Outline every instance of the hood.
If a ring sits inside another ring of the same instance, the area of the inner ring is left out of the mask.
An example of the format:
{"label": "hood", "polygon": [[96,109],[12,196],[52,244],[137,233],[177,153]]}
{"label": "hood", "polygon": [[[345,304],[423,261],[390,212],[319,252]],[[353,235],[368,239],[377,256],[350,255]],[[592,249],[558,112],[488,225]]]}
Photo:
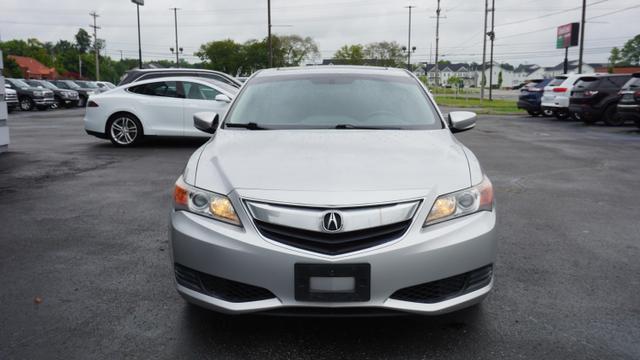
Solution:
{"label": "hood", "polygon": [[471,186],[468,162],[462,147],[447,129],[422,131],[404,130],[279,130],[254,131],[221,129],[203,150],[196,171],[195,186],[224,194],[234,191],[241,197],[285,202],[314,204],[365,203],[391,201],[447,193]]}

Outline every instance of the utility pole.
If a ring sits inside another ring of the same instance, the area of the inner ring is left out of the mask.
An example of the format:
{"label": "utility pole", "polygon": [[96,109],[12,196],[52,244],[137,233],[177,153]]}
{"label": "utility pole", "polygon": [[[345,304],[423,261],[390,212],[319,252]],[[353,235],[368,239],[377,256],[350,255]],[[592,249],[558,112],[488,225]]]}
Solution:
{"label": "utility pole", "polygon": [[582,72],[583,57],[584,41],[585,26],[586,6],[586,0],[583,0],[582,9],[581,23],[580,28],[580,41],[579,52],[578,69],[578,73],[581,74]]}
{"label": "utility pole", "polygon": [[79,74],[79,78],[82,78],[82,62],[81,55],[78,55]]}
{"label": "utility pole", "polygon": [[138,65],[141,70],[143,66],[142,62],[141,43],[140,19],[140,11],[139,11],[141,4],[143,7],[144,3],[144,0],[131,0],[132,2],[136,4],[137,14],[137,20],[138,40],[139,63]]}
{"label": "utility pole", "polygon": [[480,96],[481,103],[484,99],[484,87],[486,84],[486,48],[487,28],[488,6],[488,0],[485,0],[484,22],[483,41],[483,47],[482,64],[481,68],[482,74],[481,73]]}
{"label": "utility pole", "polygon": [[412,13],[412,9],[416,6],[410,5],[404,7],[409,9],[408,28],[408,36],[407,57],[407,70],[411,71],[411,54],[412,50],[411,43],[411,27]]}
{"label": "utility pole", "polygon": [[439,76],[439,67],[438,63],[439,51],[439,24],[441,8],[440,7],[440,0],[437,1],[436,18],[436,33],[435,54],[435,77],[436,87],[440,85]]}
{"label": "utility pole", "polygon": [[492,14],[491,25],[491,30],[489,34],[491,42],[490,58],[490,62],[489,85],[489,99],[491,102],[492,98],[492,88],[493,66],[493,62],[494,44],[495,34],[494,29],[495,7],[495,0],[492,0],[492,6],[491,10]]}
{"label": "utility pole", "polygon": [[267,0],[268,8],[268,66],[269,68],[273,67],[273,55],[272,40],[272,36],[271,32],[272,28],[271,19],[271,0]]}
{"label": "utility pole", "polygon": [[102,27],[97,26],[96,21],[97,23],[97,17],[99,17],[99,15],[94,11],[89,14],[93,17],[93,25],[88,25],[93,28],[94,32],[94,44],[95,56],[96,76],[96,80],[100,80],[99,63],[99,49],[98,44],[97,29],[99,29]]}
{"label": "utility pole", "polygon": [[179,66],[179,54],[178,39],[177,20],[177,10],[181,10],[179,8],[175,7],[170,9],[173,10],[174,14],[174,18],[175,36],[175,41],[176,45],[175,49],[176,59],[176,68],[180,67]]}
{"label": "utility pole", "polygon": [[121,60],[122,62],[123,58],[123,50],[119,50],[121,57],[120,61]]}

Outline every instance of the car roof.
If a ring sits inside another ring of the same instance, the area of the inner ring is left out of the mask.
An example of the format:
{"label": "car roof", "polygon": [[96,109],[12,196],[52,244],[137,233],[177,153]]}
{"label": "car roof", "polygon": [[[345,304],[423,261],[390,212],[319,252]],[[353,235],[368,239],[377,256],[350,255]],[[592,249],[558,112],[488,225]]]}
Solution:
{"label": "car roof", "polygon": [[130,83],[128,83],[121,86],[128,88],[133,86],[145,84],[152,83],[160,81],[191,81],[199,83],[206,84],[216,87],[218,89],[228,93],[235,94],[237,93],[239,89],[222,82],[211,79],[207,79],[199,77],[181,76],[169,76],[167,77],[162,77],[137,81]]}
{"label": "car roof", "polygon": [[318,65],[316,66],[294,67],[278,68],[266,69],[258,71],[254,76],[257,77],[265,77],[286,75],[307,74],[355,74],[383,76],[411,76],[407,70],[395,68],[368,66],[330,65]]}
{"label": "car roof", "polygon": [[201,72],[220,73],[224,74],[225,73],[219,71],[207,69],[185,68],[157,68],[155,69],[133,69],[128,71],[131,72],[147,73],[158,72]]}

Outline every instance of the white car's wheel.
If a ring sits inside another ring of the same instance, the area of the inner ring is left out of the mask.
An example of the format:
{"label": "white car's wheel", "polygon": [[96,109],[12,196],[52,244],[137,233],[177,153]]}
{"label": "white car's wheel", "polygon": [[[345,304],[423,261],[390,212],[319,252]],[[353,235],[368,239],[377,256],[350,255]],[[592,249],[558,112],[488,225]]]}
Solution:
{"label": "white car's wheel", "polygon": [[112,117],[109,122],[107,128],[107,133],[112,143],[118,146],[133,146],[139,142],[143,135],[142,125],[136,117],[130,114],[119,114]]}

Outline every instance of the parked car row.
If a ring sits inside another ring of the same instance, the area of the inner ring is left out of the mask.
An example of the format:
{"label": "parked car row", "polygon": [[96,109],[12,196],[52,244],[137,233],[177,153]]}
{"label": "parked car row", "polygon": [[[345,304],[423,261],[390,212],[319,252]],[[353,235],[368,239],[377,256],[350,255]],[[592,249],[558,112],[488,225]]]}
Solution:
{"label": "parked car row", "polygon": [[[15,98],[12,98],[12,102],[7,104],[10,112],[18,108],[23,111],[29,111],[34,109],[45,110],[51,108],[63,107],[70,108],[78,106],[84,107],[89,96],[98,94],[115,88],[114,84],[107,82],[98,82],[74,80],[47,80],[6,78],[5,81],[5,88],[15,93]],[[13,96],[10,91],[6,94]]]}
{"label": "parked car row", "polygon": [[571,118],[582,121],[586,124],[593,124],[601,121],[610,126],[620,126],[629,121],[634,121],[640,128],[640,73],[634,74],[569,74],[557,76],[552,79],[543,79],[531,82],[521,89],[521,94],[518,101],[518,107],[527,111],[530,115],[535,116],[542,114],[546,116],[554,116],[561,119]]}

